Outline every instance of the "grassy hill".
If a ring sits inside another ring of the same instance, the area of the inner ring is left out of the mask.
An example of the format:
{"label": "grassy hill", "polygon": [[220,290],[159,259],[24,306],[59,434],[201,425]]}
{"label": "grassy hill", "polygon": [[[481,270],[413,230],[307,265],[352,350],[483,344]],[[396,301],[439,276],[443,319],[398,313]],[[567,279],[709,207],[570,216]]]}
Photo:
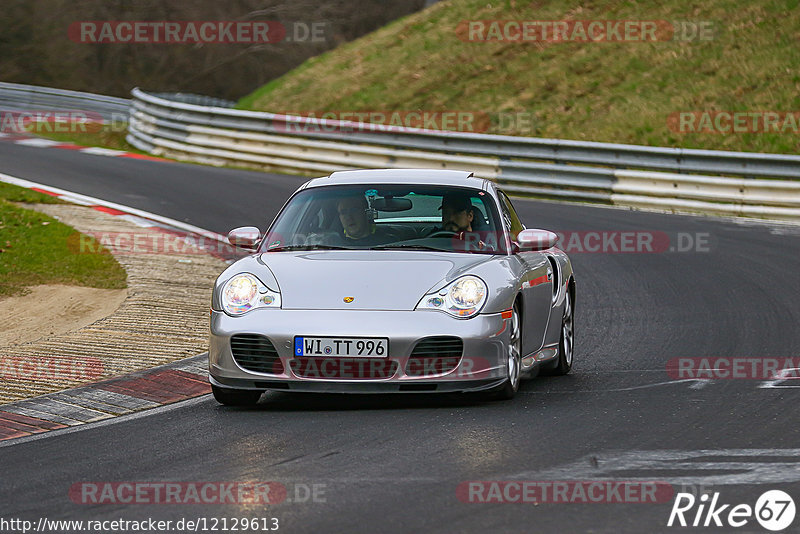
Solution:
{"label": "grassy hill", "polygon": [[[678,112],[736,111],[741,112],[800,112],[800,10],[797,0],[754,0],[750,3],[731,0],[697,3],[669,0],[659,2],[585,1],[447,0],[393,23],[358,40],[306,61],[303,65],[240,100],[239,108],[278,112],[367,111],[466,111],[487,113],[491,118],[490,133],[653,145],[787,153],[800,153],[800,132],[779,121],[785,131],[765,133],[680,133],[667,123]],[[711,39],[613,42],[470,41],[465,38],[464,20],[588,21],[593,20],[687,21],[712,27]],[[511,124],[500,119],[505,112],[529,119]]]}

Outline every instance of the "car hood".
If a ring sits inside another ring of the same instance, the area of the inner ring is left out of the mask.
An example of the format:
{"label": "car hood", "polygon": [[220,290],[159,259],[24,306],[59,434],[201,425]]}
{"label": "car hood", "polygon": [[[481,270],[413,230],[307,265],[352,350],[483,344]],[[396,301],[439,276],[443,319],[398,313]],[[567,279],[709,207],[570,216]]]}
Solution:
{"label": "car hood", "polygon": [[[258,260],[270,269],[280,289],[283,309],[378,310],[413,310],[424,294],[490,260],[494,257],[489,255],[411,251],[319,251],[263,253]],[[344,302],[345,297],[354,297],[351,303]]]}

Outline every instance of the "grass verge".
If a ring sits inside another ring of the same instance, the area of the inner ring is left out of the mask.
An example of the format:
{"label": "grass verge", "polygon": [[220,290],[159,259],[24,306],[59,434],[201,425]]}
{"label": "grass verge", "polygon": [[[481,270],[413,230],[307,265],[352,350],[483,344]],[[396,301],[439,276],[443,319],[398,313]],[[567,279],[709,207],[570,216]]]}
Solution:
{"label": "grass verge", "polygon": [[[0,183],[0,297],[25,294],[27,287],[44,284],[74,285],[97,288],[120,289],[126,287],[126,272],[107,249],[92,246],[86,250],[101,250],[96,253],[78,253],[76,245],[80,235],[76,230],[48,216],[20,206],[14,203],[60,203],[61,201],[51,196],[8,184]],[[94,240],[87,236],[83,241],[95,244]]]}

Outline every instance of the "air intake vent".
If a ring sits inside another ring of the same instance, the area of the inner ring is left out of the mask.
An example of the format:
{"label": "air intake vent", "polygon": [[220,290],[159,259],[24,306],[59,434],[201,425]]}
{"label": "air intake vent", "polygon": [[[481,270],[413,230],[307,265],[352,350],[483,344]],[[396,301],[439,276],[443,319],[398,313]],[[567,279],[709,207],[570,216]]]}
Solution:
{"label": "air intake vent", "polygon": [[393,377],[399,366],[396,361],[385,358],[334,358],[312,357],[310,358],[295,358],[290,361],[290,366],[293,373],[300,377],[318,379],[387,379]]}
{"label": "air intake vent", "polygon": [[461,359],[463,351],[463,342],[460,338],[451,336],[427,337],[417,343],[406,365],[405,371],[407,375],[419,377],[444,374],[456,369]]}
{"label": "air intake vent", "polygon": [[275,348],[269,339],[263,335],[251,334],[236,334],[231,337],[231,350],[234,358],[237,364],[246,370],[263,373],[280,374],[284,371],[282,363]]}

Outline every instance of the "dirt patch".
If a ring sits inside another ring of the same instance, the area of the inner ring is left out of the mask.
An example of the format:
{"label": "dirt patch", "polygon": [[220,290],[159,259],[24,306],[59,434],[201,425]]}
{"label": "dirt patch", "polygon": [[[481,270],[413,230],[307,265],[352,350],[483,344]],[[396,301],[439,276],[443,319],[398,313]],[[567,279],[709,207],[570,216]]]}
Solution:
{"label": "dirt patch", "polygon": [[127,289],[100,289],[60,285],[43,285],[31,288],[29,293],[23,296],[7,297],[0,300],[0,322],[5,328],[0,329],[0,347],[36,341],[48,336],[62,334],[82,328],[110,315],[119,308],[128,295]]}
{"label": "dirt patch", "polygon": [[[214,280],[227,265],[224,261],[192,246],[174,253],[143,253],[133,250],[120,250],[111,252],[127,273],[127,297],[123,294],[110,310],[99,311],[94,319],[65,332],[50,334],[50,325],[59,322],[58,316],[70,317],[76,310],[71,306],[58,308],[53,317],[46,315],[48,306],[31,294],[21,298],[33,302],[27,311],[22,310],[22,301],[11,304],[0,302],[0,309],[11,310],[0,316],[0,331],[24,317],[35,317],[40,330],[38,340],[9,345],[0,344],[0,404],[51,393],[97,380],[118,376],[198,355],[208,349],[209,307]],[[165,230],[139,218],[113,215],[85,206],[40,204],[29,207],[46,214],[85,234],[106,233],[113,235],[143,236],[146,242],[165,238]],[[87,295],[97,290],[79,288],[78,292]],[[95,303],[106,299],[98,297]]]}

